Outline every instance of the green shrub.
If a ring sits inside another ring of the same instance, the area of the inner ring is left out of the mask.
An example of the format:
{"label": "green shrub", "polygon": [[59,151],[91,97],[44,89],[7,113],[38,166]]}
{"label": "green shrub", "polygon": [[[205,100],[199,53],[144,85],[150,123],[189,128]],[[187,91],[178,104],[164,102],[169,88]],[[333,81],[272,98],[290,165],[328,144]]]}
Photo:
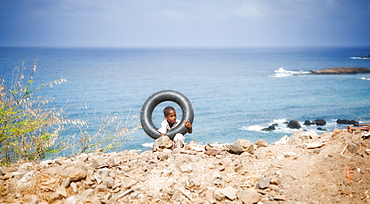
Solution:
{"label": "green shrub", "polygon": [[60,151],[66,147],[63,143],[55,144],[59,134],[62,130],[60,124],[63,119],[59,111],[54,108],[48,108],[47,104],[52,100],[35,95],[35,93],[47,85],[60,84],[66,81],[65,79],[56,80],[49,83],[40,85],[39,87],[33,88],[33,75],[36,71],[36,62],[35,60],[31,75],[26,82],[24,73],[25,69],[23,63],[21,68],[16,67],[14,70],[12,83],[7,87],[4,79],[1,80],[0,89],[0,155],[1,163],[6,164],[10,164],[19,161],[31,161],[39,159],[43,159],[49,155]]}
{"label": "green shrub", "polygon": [[[135,116],[129,117],[124,120],[117,115],[109,116],[100,119],[100,126],[95,134],[90,134],[88,123],[84,121],[67,119],[61,108],[49,107],[49,103],[54,99],[39,96],[35,94],[46,86],[53,86],[53,84],[60,84],[67,81],[65,79],[61,79],[37,86],[34,85],[33,75],[36,71],[36,60],[27,81],[24,73],[26,69],[23,64],[21,68],[15,67],[13,74],[13,79],[9,86],[7,86],[4,79],[0,79],[0,164],[7,165],[19,162],[25,162],[44,159],[50,156],[60,155],[63,151],[71,152],[76,154],[93,151],[99,149],[105,151],[119,147],[127,140],[131,139],[128,135],[140,127],[138,120]],[[77,130],[70,135],[65,135],[61,136],[69,128]]]}

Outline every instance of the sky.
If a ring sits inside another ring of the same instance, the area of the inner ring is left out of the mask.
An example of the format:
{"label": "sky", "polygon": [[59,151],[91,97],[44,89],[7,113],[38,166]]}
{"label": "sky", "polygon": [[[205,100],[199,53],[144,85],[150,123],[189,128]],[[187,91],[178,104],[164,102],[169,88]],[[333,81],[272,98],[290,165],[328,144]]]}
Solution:
{"label": "sky", "polygon": [[0,46],[35,46],[64,47],[123,47],[130,48],[197,47],[211,48],[240,47],[297,46],[370,46],[370,0],[0,0]]}

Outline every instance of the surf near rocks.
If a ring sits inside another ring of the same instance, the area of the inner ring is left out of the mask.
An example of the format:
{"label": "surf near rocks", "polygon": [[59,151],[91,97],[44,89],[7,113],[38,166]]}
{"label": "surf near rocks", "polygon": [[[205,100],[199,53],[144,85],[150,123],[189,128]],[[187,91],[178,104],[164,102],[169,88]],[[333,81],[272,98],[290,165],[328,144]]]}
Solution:
{"label": "surf near rocks", "polygon": [[360,133],[350,133],[345,130],[334,130],[336,131],[319,135],[313,132],[297,131],[290,136],[285,136],[279,141],[269,145],[262,140],[254,143],[241,139],[230,145],[200,145],[193,142],[186,144],[183,149],[171,150],[167,145],[158,145],[156,151],[151,150],[140,153],[133,150],[116,153],[105,153],[99,152],[55,159],[36,163],[27,163],[12,167],[1,167],[0,176],[0,201],[16,203],[55,203],[59,204],[80,203],[263,203],[314,203],[318,202],[329,203],[333,201],[344,203],[353,203],[370,202],[367,182],[370,178],[369,154],[370,144],[369,139],[364,139]]}

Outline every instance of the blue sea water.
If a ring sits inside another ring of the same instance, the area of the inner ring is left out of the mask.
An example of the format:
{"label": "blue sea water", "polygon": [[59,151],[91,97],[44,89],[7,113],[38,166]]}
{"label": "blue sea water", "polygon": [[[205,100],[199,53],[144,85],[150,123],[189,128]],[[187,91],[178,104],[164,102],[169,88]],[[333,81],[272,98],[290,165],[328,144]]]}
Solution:
{"label": "blue sea water", "polygon": [[[360,116],[362,121],[370,120],[370,108],[368,103],[370,99],[370,80],[364,80],[363,77],[370,77],[370,74],[344,75],[305,75],[281,77],[271,77],[277,69],[310,71],[333,67],[370,67],[370,59],[355,59],[350,57],[364,56],[370,53],[370,47],[288,47],[221,49],[135,49],[101,48],[12,48],[1,47],[0,52],[0,77],[10,81],[14,67],[21,67],[23,61],[28,69],[32,68],[34,60],[38,58],[35,82],[46,83],[56,79],[65,78],[68,82],[44,90],[41,94],[54,96],[54,103],[66,104],[65,113],[72,119],[81,119],[90,121],[91,131],[96,131],[99,121],[93,116],[103,116],[110,113],[117,113],[125,117],[129,115],[139,115],[141,107],[147,98],[155,92],[166,89],[176,90],[187,96],[192,103],[195,114],[193,126],[194,132],[186,135],[186,142],[193,140],[201,144],[212,143],[232,143],[239,139],[247,139],[253,142],[262,139],[270,143],[276,141],[284,135],[289,135],[294,131],[285,127],[284,122],[294,119],[302,124],[306,120],[324,119],[329,123],[322,127],[328,131],[347,126],[335,124],[337,119],[356,119]],[[122,149],[148,150],[153,140],[140,129],[132,133],[132,140],[123,145]],[[153,120],[158,127],[163,117],[161,108],[169,104],[178,107],[169,101],[155,108]],[[266,132],[260,130],[274,123],[278,124],[277,130]],[[325,133],[314,126],[306,126],[302,125],[302,129]]]}

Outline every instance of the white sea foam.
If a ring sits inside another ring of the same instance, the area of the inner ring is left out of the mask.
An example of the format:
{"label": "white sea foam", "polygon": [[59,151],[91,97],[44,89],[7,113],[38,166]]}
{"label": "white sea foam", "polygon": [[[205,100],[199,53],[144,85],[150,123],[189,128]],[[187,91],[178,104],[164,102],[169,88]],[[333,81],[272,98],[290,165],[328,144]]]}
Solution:
{"label": "white sea foam", "polygon": [[253,125],[246,127],[244,126],[239,129],[241,130],[256,131],[260,131],[265,127],[263,127],[259,125]]}
{"label": "white sea foam", "polygon": [[287,119],[274,119],[274,123],[283,123],[287,122]]}
{"label": "white sea foam", "polygon": [[142,143],[144,144],[140,144],[144,147],[148,147],[152,148],[153,147],[153,143]]}
{"label": "white sea foam", "polygon": [[[239,130],[253,131],[265,133],[273,132],[288,133],[292,133],[297,130],[312,131],[319,133],[319,134],[322,133],[334,130],[335,129],[339,127],[337,126],[344,126],[339,128],[343,128],[346,126],[344,125],[340,125],[336,123],[337,119],[333,119],[329,121],[325,121],[327,122],[325,126],[308,125],[304,125],[304,122],[300,121],[301,128],[299,129],[294,129],[288,128],[286,123],[288,122],[288,119],[275,119],[274,118],[273,123],[267,123],[259,125],[244,126],[238,129],[241,129]],[[275,130],[267,131],[263,131],[262,129],[266,128],[272,125],[273,124],[274,124]]]}
{"label": "white sea foam", "polygon": [[370,59],[370,58],[366,57],[351,57],[351,59],[358,59],[363,60]]}
{"label": "white sea foam", "polygon": [[276,73],[270,76],[271,77],[283,77],[292,76],[303,75],[307,75],[312,73],[311,71],[297,70],[285,70],[284,68],[280,67],[279,69],[274,71]]}
{"label": "white sea foam", "polygon": [[366,80],[370,80],[370,77],[362,77],[358,79]]}

